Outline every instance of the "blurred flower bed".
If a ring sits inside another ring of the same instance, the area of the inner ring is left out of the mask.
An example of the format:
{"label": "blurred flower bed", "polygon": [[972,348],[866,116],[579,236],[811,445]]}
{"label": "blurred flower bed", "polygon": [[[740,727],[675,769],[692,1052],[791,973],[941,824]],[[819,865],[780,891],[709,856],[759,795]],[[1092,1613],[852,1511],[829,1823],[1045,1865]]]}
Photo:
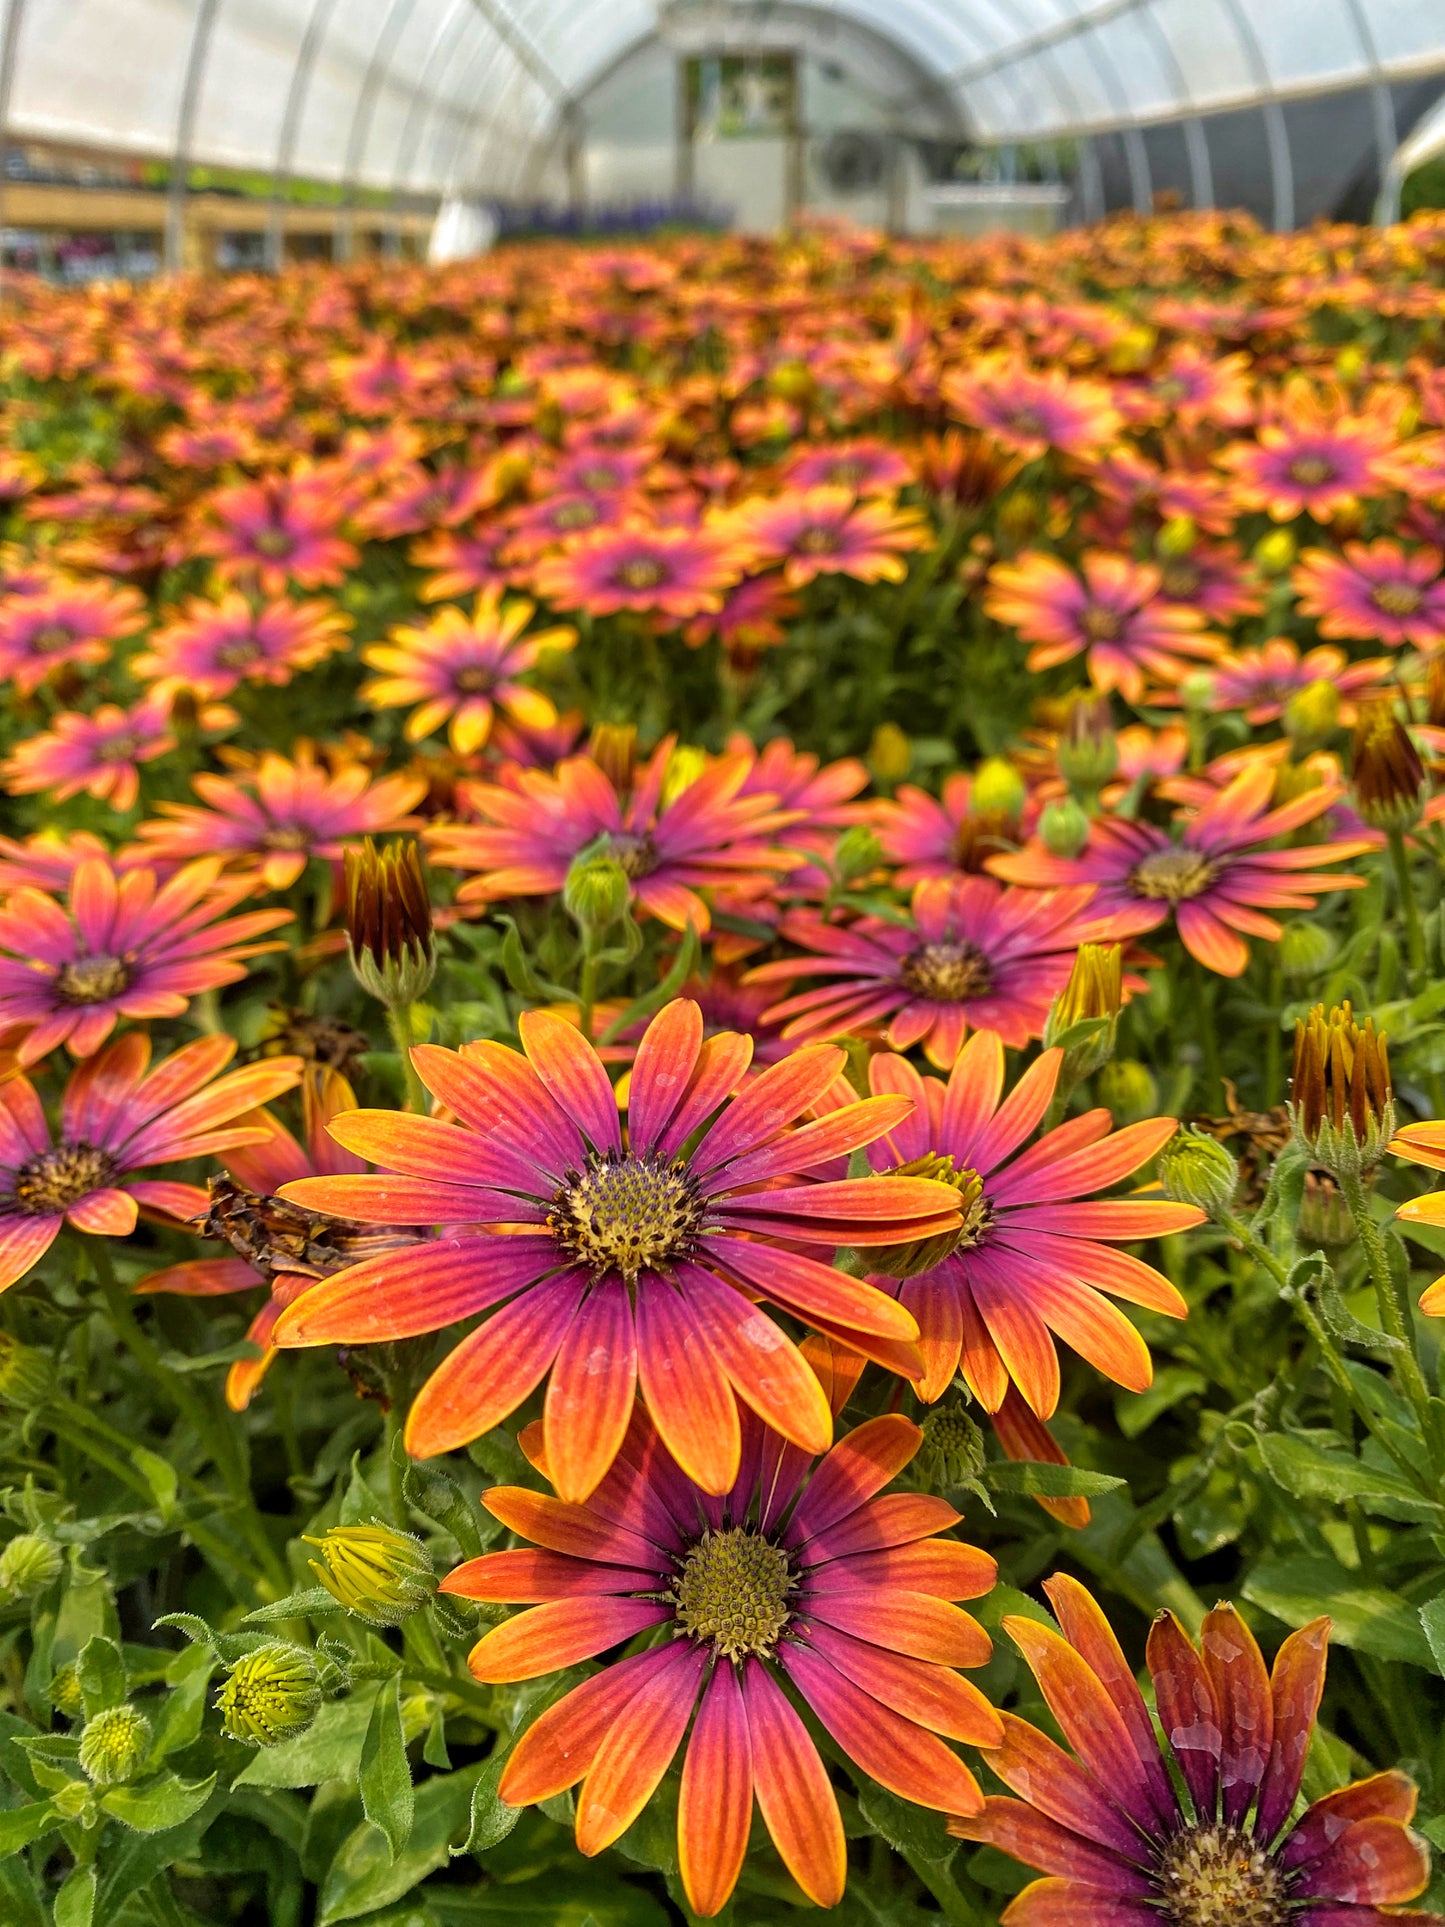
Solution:
{"label": "blurred flower bed", "polygon": [[898,242],[823,229],[773,243],[700,235],[643,248],[517,247],[444,270],[395,264],[65,292],[19,282],[0,311],[0,788],[0,1920],[26,1927],[772,1924],[826,1906],[849,1927],[1368,1927],[1434,1917],[1428,1844],[1445,1845],[1445,1410],[1440,1381],[1445,1144],[1445,217],[1273,236],[1226,215],[1125,219],[1048,241]]}

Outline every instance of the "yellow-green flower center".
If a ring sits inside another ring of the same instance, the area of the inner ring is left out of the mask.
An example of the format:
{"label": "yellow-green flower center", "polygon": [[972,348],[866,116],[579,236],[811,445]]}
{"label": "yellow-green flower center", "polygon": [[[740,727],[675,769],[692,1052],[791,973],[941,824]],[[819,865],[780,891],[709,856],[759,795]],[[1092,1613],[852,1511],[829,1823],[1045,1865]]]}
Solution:
{"label": "yellow-green flower center", "polygon": [[622,870],[630,880],[651,875],[658,865],[658,855],[655,843],[650,834],[621,831],[608,834],[605,852]]}
{"label": "yellow-green flower center", "polygon": [[1281,1870],[1256,1841],[1235,1829],[1213,1825],[1180,1833],[1162,1851],[1157,1878],[1167,1927],[1284,1927],[1288,1917],[1286,1882]]}
{"label": "yellow-green flower center", "polygon": [[454,672],[453,688],[460,694],[478,694],[488,691],[495,682],[494,670],[484,665],[477,664],[463,667]]}
{"label": "yellow-green flower center", "polygon": [[55,975],[55,989],[60,999],[67,1004],[86,1005],[104,1002],[121,994],[129,985],[131,978],[130,966],[122,959],[104,955],[80,957],[63,963]]}
{"label": "yellow-green flower center", "polygon": [[1371,598],[1380,610],[1391,616],[1402,617],[1413,615],[1420,609],[1424,598],[1422,589],[1414,583],[1406,581],[1382,583],[1372,591]]}
{"label": "yellow-green flower center", "polygon": [[21,1164],[16,1173],[12,1195],[17,1208],[26,1215],[49,1216],[60,1213],[95,1191],[108,1185],[116,1173],[114,1161],[106,1151],[80,1141],[66,1142]]}
{"label": "yellow-green flower center", "polygon": [[620,565],[616,571],[617,579],[626,589],[644,590],[660,586],[667,578],[668,571],[660,560],[648,557],[639,557]]}
{"label": "yellow-green flower center", "polygon": [[1288,472],[1291,479],[1304,487],[1317,487],[1334,478],[1336,472],[1332,463],[1320,456],[1299,457],[1290,463]]}
{"label": "yellow-green flower center", "polygon": [[1123,634],[1124,620],[1122,613],[1115,609],[1099,605],[1090,605],[1081,612],[1078,622],[1084,634],[1091,642],[1110,643],[1118,641]]}
{"label": "yellow-green flower center", "polygon": [[1174,903],[1196,897],[1206,890],[1214,878],[1214,866],[1209,859],[1194,851],[1181,848],[1159,850],[1144,858],[1135,868],[1130,879],[1131,888],[1137,896]]}
{"label": "yellow-green flower center", "polygon": [[295,546],[292,536],[285,530],[275,527],[261,529],[254,537],[253,545],[257,552],[270,559],[280,559],[291,554]]}
{"label": "yellow-green flower center", "polygon": [[838,551],[840,544],[839,531],[834,527],[826,525],[813,525],[802,531],[796,541],[796,548],[803,554],[830,554]]}
{"label": "yellow-green flower center", "polygon": [[49,654],[67,647],[75,641],[75,634],[71,627],[62,622],[53,622],[37,630],[31,638],[32,651],[39,655]]}
{"label": "yellow-green flower center", "polygon": [[242,636],[224,643],[214,652],[217,666],[228,669],[241,669],[249,666],[259,659],[262,653],[260,645],[254,637]]}
{"label": "yellow-green flower center", "polygon": [[921,943],[905,954],[899,968],[900,982],[912,995],[932,1002],[951,1003],[988,994],[993,985],[992,969],[983,952],[970,942],[959,940],[939,940]]}
{"label": "yellow-green flower center", "polygon": [[585,1170],[570,1172],[555,1195],[547,1222],[554,1236],[568,1253],[598,1274],[614,1269],[630,1282],[644,1269],[660,1269],[689,1255],[702,1225],[703,1206],[683,1160],[668,1161],[660,1157],[590,1152]]}
{"label": "yellow-green flower center", "polygon": [[790,1617],[788,1599],[796,1584],[786,1552],[755,1532],[742,1528],[706,1532],[687,1554],[671,1594],[679,1627],[690,1636],[710,1644],[718,1656],[736,1661],[748,1655],[766,1655],[774,1649]]}

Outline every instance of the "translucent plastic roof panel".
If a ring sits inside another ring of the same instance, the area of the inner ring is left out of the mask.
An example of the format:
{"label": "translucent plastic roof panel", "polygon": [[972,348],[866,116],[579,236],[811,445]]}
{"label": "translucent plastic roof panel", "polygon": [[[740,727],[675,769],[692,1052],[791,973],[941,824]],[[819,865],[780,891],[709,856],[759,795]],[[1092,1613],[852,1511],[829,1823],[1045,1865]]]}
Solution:
{"label": "translucent plastic roof panel", "polygon": [[[657,30],[660,14],[715,13],[723,0],[2,0],[17,28],[9,84],[10,133],[169,157],[189,121],[192,159],[386,188],[440,191],[497,188],[525,179],[536,156],[552,151],[562,119],[598,77]],[[987,140],[1022,140],[1119,128],[1301,96],[1368,81],[1445,72],[1445,0],[732,0],[729,19],[766,25],[772,43],[788,19],[829,14],[880,35],[954,96],[966,122]],[[188,117],[186,75],[196,81]]]}

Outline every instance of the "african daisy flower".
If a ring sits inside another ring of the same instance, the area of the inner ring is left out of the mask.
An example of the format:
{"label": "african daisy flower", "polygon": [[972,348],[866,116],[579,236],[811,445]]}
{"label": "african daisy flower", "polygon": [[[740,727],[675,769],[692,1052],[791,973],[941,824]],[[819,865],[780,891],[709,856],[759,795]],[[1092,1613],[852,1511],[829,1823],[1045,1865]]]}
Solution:
{"label": "african daisy flower", "polygon": [[176,684],[202,698],[224,697],[246,681],[285,686],[295,672],[316,666],[344,645],[351,618],[325,601],[276,600],[257,606],[237,590],[213,600],[190,597],[178,619],[158,629],[130,665],[136,675],[163,685]]}
{"label": "african daisy flower", "polygon": [[801,612],[801,603],[776,576],[756,576],[747,578],[729,590],[716,611],[693,618],[682,630],[685,642],[696,649],[715,637],[733,669],[744,674],[755,667],[764,650],[787,643],[787,622]]}
{"label": "african daisy flower", "polygon": [[64,1041],[75,1056],[89,1056],[106,1040],[118,1019],[146,1020],[180,1016],[197,993],[244,979],[245,959],[280,946],[254,940],[291,919],[289,911],[274,909],[228,915],[251,891],[250,879],[222,878],[220,861],[204,858],[177,871],[163,882],[148,868],[121,869],[104,857],[90,856],[76,867],[65,899],[26,885],[11,892],[0,912],[0,1032],[27,1031],[19,1045],[21,1063],[34,1064]]}
{"label": "african daisy flower", "polygon": [[713,534],[684,528],[625,527],[598,531],[571,544],[564,553],[544,559],[534,570],[537,592],[556,605],[600,616],[628,610],[655,614],[676,621],[714,610],[739,573],[728,547]]}
{"label": "african daisy flower", "polygon": [[344,1076],[333,1069],[312,1064],[301,1082],[305,1142],[299,1141],[269,1110],[247,1112],[248,1140],[226,1149],[221,1158],[227,1175],[214,1179],[190,1223],[203,1235],[224,1239],[236,1255],[187,1260],[146,1276],[135,1288],[137,1292],[209,1297],[268,1287],[268,1296],[251,1321],[245,1336],[260,1355],[236,1360],[226,1375],[226,1399],[232,1410],[245,1410],[277,1355],[270,1334],[282,1310],[316,1281],[378,1251],[413,1246],[422,1236],[414,1231],[376,1232],[287,1203],[276,1195],[284,1185],[305,1177],[366,1171],[367,1164],[334,1141],[326,1127],[337,1114],[357,1108],[354,1092]]}
{"label": "african daisy flower", "polygon": [[1043,1873],[1004,1909],[1003,1927],[1392,1927],[1424,1927],[1437,1916],[1394,1910],[1423,1892],[1429,1877],[1428,1851],[1410,1829],[1417,1793],[1403,1773],[1388,1771],[1331,1792],[1294,1815],[1328,1662],[1329,1619],[1316,1619],[1285,1639],[1269,1673],[1252,1631],[1230,1603],[1206,1615],[1198,1650],[1172,1611],[1161,1612],[1149,1634],[1147,1657],[1158,1719],[1157,1727],[1111,1627],[1093,1597],[1076,1580],[1059,1574],[1043,1586],[1063,1634],[1027,1617],[1009,1616],[1002,1623],[1022,1653],[1073,1755],[1032,1725],[1005,1712],[1003,1743],[987,1755],[990,1768],[1019,1798],[989,1797],[982,1813],[950,1820],[951,1833],[995,1847]]}
{"label": "african daisy flower", "polygon": [[852,488],[827,486],[795,489],[776,498],[747,501],[729,515],[726,526],[746,567],[753,569],[780,566],[787,586],[799,589],[823,574],[844,574],[864,582],[902,582],[907,572],[905,553],[925,548],[933,538],[922,511],[897,507],[886,501],[859,500]]}
{"label": "african daisy flower", "polygon": [[213,491],[205,500],[211,526],[203,527],[195,541],[197,551],[215,558],[218,573],[228,582],[254,583],[265,596],[280,596],[291,581],[310,588],[340,584],[359,559],[355,546],[337,534],[345,509],[333,488],[319,477],[288,478],[274,475]]}
{"label": "african daisy flower", "polygon": [[[915,1455],[923,1434],[897,1413],[859,1424],[815,1464],[749,1414],[739,1475],[726,1493],[713,1495],[687,1477],[639,1410],[612,1471],[583,1506],[522,1487],[493,1487],[481,1501],[497,1520],[535,1545],[479,1556],[449,1573],[441,1590],[465,1598],[528,1606],[484,1635],[468,1663],[483,1683],[535,1679],[652,1631],[658,1642],[602,1668],[538,1716],[511,1749],[499,1786],[500,1798],[515,1807],[576,1789],[576,1844],[589,1856],[613,1844],[649,1802],[691,1727],[682,1768],[677,1824],[679,1866],[691,1911],[709,1918],[728,1902],[746,1855],[754,1802],[784,1863],[809,1900],[827,1908],[843,1898],[846,1843],[836,1796],[821,1757],[782,1683],[801,1699],[859,1775],[935,1811],[981,1814],[985,1804],[974,1778],[945,1740],[995,1747],[1004,1732],[998,1713],[955,1668],[983,1665],[992,1651],[988,1633],[955,1601],[987,1594],[997,1575],[992,1557],[944,1534],[960,1517],[939,1498],[882,1490]],[[523,1445],[550,1473],[529,1427]]]}
{"label": "african daisy flower", "polygon": [[359,763],[331,772],[314,761],[293,762],[267,751],[253,776],[238,780],[203,771],[192,779],[206,806],[159,803],[160,816],[140,824],[138,834],[157,861],[182,862],[201,854],[214,854],[256,873],[264,889],[283,890],[297,880],[312,857],[339,863],[345,841],[368,834],[378,835],[414,826],[409,813],[426,793],[426,779],[397,775],[371,782],[366,768]]}
{"label": "african daisy flower", "polygon": [[127,711],[113,704],[102,705],[91,715],[68,712],[57,715],[50,730],[20,742],[0,771],[6,790],[13,795],[46,792],[57,802],[83,792],[121,812],[133,809],[139,794],[139,764],[161,757],[176,746],[170,730],[170,697],[157,691]]}
{"label": "african daisy flower", "polygon": [[1428,652],[1445,643],[1445,581],[1440,550],[1428,548],[1407,551],[1393,541],[1381,540],[1369,543],[1346,541],[1340,554],[1314,548],[1304,552],[1291,577],[1300,613],[1317,618],[1320,634],[1331,638],[1413,646]]}
{"label": "african daisy flower", "polygon": [[1183,820],[1178,836],[1149,822],[1103,817],[1094,819],[1085,851],[1075,859],[1055,858],[1038,844],[989,861],[990,872],[1018,884],[1049,888],[1093,884],[1097,889],[1091,913],[1108,924],[1111,937],[1129,938],[1160,927],[1172,915],[1184,947],[1206,968],[1230,977],[1241,975],[1249,960],[1248,935],[1277,941],[1282,929],[1266,910],[1310,911],[1322,892],[1364,887],[1364,879],[1311,868],[1360,855],[1376,846],[1373,838],[1273,849],[1266,846],[1329,811],[1340,799],[1339,789],[1320,786],[1277,808],[1270,808],[1275,772],[1266,762],[1253,763]]}
{"label": "african daisy flower", "polygon": [[965,772],[956,772],[945,779],[941,796],[936,798],[914,785],[902,785],[891,799],[880,799],[874,806],[873,822],[886,859],[898,867],[895,880],[900,887],[909,888],[923,879],[981,872],[986,858],[1015,847],[1022,832],[1017,818],[1001,810],[976,811],[973,807],[974,780]]}
{"label": "african daisy flower", "polygon": [[496,715],[523,729],[546,730],[558,720],[553,702],[521,679],[535,667],[543,652],[569,650],[576,641],[576,630],[560,625],[523,634],[534,613],[534,604],[521,598],[502,603],[500,589],[495,586],[478,596],[471,616],[454,607],[445,607],[425,625],[393,628],[388,641],[363,651],[366,664],[385,673],[364,684],[361,695],[380,708],[414,705],[404,727],[407,741],[416,742],[447,723],[450,746],[460,756],[469,756],[487,742]]}
{"label": "african daisy flower", "polygon": [[635,909],[681,931],[690,921],[701,935],[710,927],[710,911],[698,891],[724,889],[734,894],[766,891],[778,873],[798,866],[799,855],[776,847],[775,832],[790,820],[768,794],[743,793],[753,765],[750,755],[711,759],[700,775],[664,805],[662,800],[675,744],[665,738],[627,787],[621,790],[591,756],[571,756],[551,771],[518,768],[505,783],[467,785],[466,798],[481,823],[438,827],[427,834],[428,851],[435,863],[481,873],[463,882],[457,900],[466,905],[559,891],[577,854],[592,846],[617,861],[629,878]]}
{"label": "african daisy flower", "polygon": [[218,1077],[237,1049],[234,1040],[212,1034],[186,1045],[151,1069],[149,1038],[131,1031],[73,1070],[61,1101],[58,1134],[53,1136],[35,1088],[21,1075],[0,1087],[0,1290],[8,1289],[40,1260],[66,1223],[92,1234],[121,1237],[134,1230],[140,1205],[174,1217],[189,1217],[202,1195],[193,1186],[131,1175],[146,1168],[208,1155],[248,1140],[252,1133],[236,1120],[297,1083],[301,1060],[279,1056]]}
{"label": "african daisy flower", "polygon": [[819,487],[843,487],[858,496],[892,493],[913,479],[912,464],[899,449],[872,438],[800,450],[789,462],[785,476],[791,488],[807,490]]}
{"label": "african daisy flower", "polygon": [[108,661],[114,643],[136,632],[144,621],[144,604],[138,592],[128,587],[112,588],[96,582],[55,587],[11,597],[0,608],[0,675],[10,678],[20,694],[29,694],[61,664],[96,665]]}
{"label": "african daisy flower", "polygon": [[1153,1380],[1148,1350],[1132,1325],[1102,1294],[1107,1292],[1166,1316],[1186,1317],[1187,1303],[1161,1273],[1129,1254],[1108,1248],[1182,1231],[1204,1221],[1193,1206],[1152,1200],[1093,1198],[1143,1167],[1175,1133],[1175,1120],[1155,1117],[1112,1132],[1109,1111],[1099,1108],[1069,1119],[1024,1150],[1053,1098],[1064,1054],[1059,1048],[1042,1052],[1004,1098],[1005,1048],[997,1033],[981,1029],[968,1040],[948,1079],[924,1078],[901,1056],[881,1054],[870,1062],[871,1089],[909,1097],[913,1108],[866,1152],[876,1171],[925,1169],[955,1184],[963,1208],[963,1230],[953,1251],[933,1268],[902,1279],[871,1280],[896,1294],[918,1321],[924,1368],[916,1383],[920,1398],[937,1401],[960,1371],[970,1391],[990,1414],[1000,1410],[1012,1382],[1038,1417],[1049,1418],[1059,1402],[1060,1378],[1054,1338],[1061,1337],[1107,1377],[1137,1393]]}
{"label": "african daisy flower", "polygon": [[1173,684],[1189,673],[1195,662],[1216,657],[1224,646],[1220,638],[1204,632],[1204,618],[1198,610],[1161,599],[1159,570],[1110,551],[1094,550],[1082,555],[1079,575],[1051,553],[1033,552],[992,568],[983,608],[992,619],[1015,629],[1023,641],[1032,644],[1027,657],[1028,669],[1040,672],[1086,652],[1090,679],[1099,691],[1119,690],[1131,703],[1141,700],[1147,678]]}
{"label": "african daisy flower", "polygon": [[625,1142],[613,1088],[594,1047],[564,1018],[539,1009],[521,1015],[522,1054],[488,1040],[454,1051],[419,1045],[411,1058],[424,1084],[459,1121],[363,1110],[332,1121],[336,1141],[378,1165],[378,1175],[312,1179],[284,1187],[283,1198],[368,1225],[468,1225],[401,1259],[375,1258],[313,1288],[281,1315],[276,1344],[360,1343],[437,1331],[484,1310],[492,1314],[441,1362],[418,1394],[407,1421],[407,1448],[423,1458],[477,1438],[510,1414],[550,1374],[543,1419],[552,1479],[565,1499],[579,1502],[595,1488],[620,1448],[638,1388],[671,1454],[706,1491],[727,1492],[739,1473],[741,1400],[806,1451],[826,1450],[832,1435],[828,1405],[795,1345],[757,1303],[763,1297],[869,1357],[914,1362],[915,1320],[891,1299],[826,1263],[837,1246],[897,1242],[908,1224],[952,1227],[957,1217],[950,1189],[916,1178],[806,1182],[814,1167],[868,1142],[899,1119],[907,1100],[875,1097],[793,1130],[842,1067],[843,1052],[825,1046],[795,1053],[736,1092],[751,1057],[751,1039],[732,1032],[705,1039],[699,1006],[679,998],[658,1014],[639,1043],[630,1076]]}
{"label": "african daisy flower", "polygon": [[1265,510],[1275,521],[1286,522],[1306,512],[1322,522],[1391,484],[1390,458],[1396,451],[1396,435],[1378,418],[1342,413],[1306,393],[1289,394],[1276,419],[1260,422],[1254,443],[1240,443],[1226,450],[1220,460],[1233,474],[1241,506]]}
{"label": "african daisy flower", "polygon": [[1112,444],[1123,423],[1106,388],[1096,383],[1072,379],[1054,369],[1034,370],[1007,356],[989,356],[969,371],[955,370],[943,379],[944,398],[961,418],[1032,461],[1052,450],[1077,457],[1096,453]]}
{"label": "african daisy flower", "polygon": [[1012,1048],[1040,1035],[1051,1003],[1068,979],[1074,950],[1093,930],[1096,913],[1089,887],[1058,890],[1044,899],[1022,890],[1003,889],[989,876],[927,878],[914,887],[911,925],[869,916],[844,926],[802,909],[783,918],[782,936],[813,954],[768,962],[749,972],[748,983],[787,983],[806,976],[833,980],[784,999],[765,1014],[790,1039],[830,1036],[881,1026],[888,1046],[901,1052],[921,1043],[931,1063],[950,1069],[971,1027],[996,1029]]}
{"label": "african daisy flower", "polygon": [[1344,701],[1338,712],[1339,722],[1348,727],[1353,720],[1354,708],[1348,697],[1379,692],[1381,683],[1391,675],[1392,665],[1385,657],[1350,663],[1343,651],[1324,645],[1303,653],[1286,637],[1272,637],[1259,647],[1226,655],[1211,670],[1213,692],[1210,707],[1217,712],[1239,710],[1253,727],[1279,720],[1293,696],[1317,683],[1327,683]]}

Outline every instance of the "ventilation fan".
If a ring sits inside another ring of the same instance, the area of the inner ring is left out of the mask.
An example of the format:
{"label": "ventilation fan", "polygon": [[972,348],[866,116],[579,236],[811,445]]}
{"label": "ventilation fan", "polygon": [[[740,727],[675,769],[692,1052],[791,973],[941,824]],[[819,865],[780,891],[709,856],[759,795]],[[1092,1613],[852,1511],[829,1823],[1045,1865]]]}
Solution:
{"label": "ventilation fan", "polygon": [[822,142],[817,154],[817,163],[821,176],[831,192],[841,197],[865,193],[880,187],[887,172],[889,154],[888,143],[879,135],[858,131],[847,131],[834,134]]}

